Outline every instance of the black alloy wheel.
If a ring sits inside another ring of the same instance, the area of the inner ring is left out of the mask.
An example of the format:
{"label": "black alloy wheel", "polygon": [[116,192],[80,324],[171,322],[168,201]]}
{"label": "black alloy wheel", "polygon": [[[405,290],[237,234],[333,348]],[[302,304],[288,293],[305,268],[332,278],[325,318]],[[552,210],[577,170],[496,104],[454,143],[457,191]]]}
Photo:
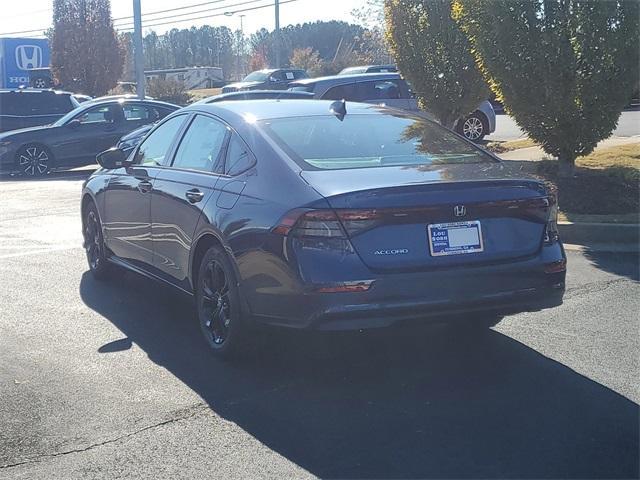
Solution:
{"label": "black alloy wheel", "polygon": [[101,280],[106,278],[110,268],[106,256],[101,225],[100,220],[95,206],[92,202],[86,209],[86,211],[83,228],[84,246],[90,271],[96,279]]}
{"label": "black alloy wheel", "polygon": [[46,175],[50,170],[52,163],[52,156],[46,147],[36,144],[31,144],[22,147],[17,151],[16,159],[18,168],[21,174],[31,177],[36,177]]}
{"label": "black alloy wheel", "polygon": [[47,88],[48,87],[47,82],[44,78],[36,78],[33,84],[34,88],[43,89]]}
{"label": "black alloy wheel", "polygon": [[241,347],[242,335],[245,329],[242,321],[238,289],[235,274],[231,263],[225,252],[217,246],[212,246],[205,254],[200,264],[198,274],[196,296],[197,310],[201,329],[205,339],[211,350],[218,357],[228,357],[238,353]]}

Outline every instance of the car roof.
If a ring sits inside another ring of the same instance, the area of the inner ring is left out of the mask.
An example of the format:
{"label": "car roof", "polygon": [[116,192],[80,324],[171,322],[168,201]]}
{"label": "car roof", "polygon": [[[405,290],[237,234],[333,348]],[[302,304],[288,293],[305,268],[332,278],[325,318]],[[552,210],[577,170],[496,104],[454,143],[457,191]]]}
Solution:
{"label": "car roof", "polygon": [[325,83],[351,83],[360,80],[395,79],[400,78],[400,74],[397,72],[376,72],[372,73],[368,73],[346,74],[312,78],[300,79],[291,83],[295,85]]}
{"label": "car roof", "polygon": [[136,103],[140,103],[152,105],[161,106],[173,109],[177,109],[181,108],[180,106],[166,102],[155,100],[146,99],[130,98],[114,98],[98,98],[90,101],[84,102],[80,106],[93,106],[101,104],[112,103],[116,102],[121,104]]}
{"label": "car roof", "polygon": [[[344,68],[341,72],[347,72],[351,71],[362,70],[366,71],[366,70],[374,68],[387,69],[393,69],[397,71],[396,65],[392,64],[371,64],[367,65],[360,65],[348,67]],[[371,73],[376,73],[375,71]],[[394,73],[396,72],[391,72]]]}
{"label": "car roof", "polygon": [[[330,115],[330,106],[334,101],[323,100],[287,99],[262,99],[258,100],[224,101],[207,104],[196,104],[183,108],[181,112],[192,111],[198,111],[213,114],[227,120],[246,121],[246,117],[251,117],[253,121],[276,118]],[[347,114],[369,114],[379,112],[386,109],[377,105],[352,102],[346,102]]]}
{"label": "car roof", "polygon": [[195,103],[201,104],[202,103],[210,103],[223,101],[227,99],[231,100],[244,97],[251,97],[253,96],[258,97],[262,95],[273,95],[274,99],[279,96],[286,97],[313,98],[313,93],[309,92],[305,92],[285,90],[244,90],[225,93],[204,98]]}
{"label": "car roof", "polygon": [[[116,95],[107,95],[93,98],[96,100],[110,100],[123,98],[124,99],[138,99],[138,98],[137,94],[120,94]],[[154,100],[154,97],[146,96],[143,98],[146,100]]]}
{"label": "car roof", "polygon": [[72,92],[57,90],[49,89],[45,89],[25,88],[23,89],[18,88],[14,89],[0,89],[0,93],[11,93],[22,94],[27,93],[32,94],[36,93],[43,94],[73,95]]}
{"label": "car roof", "polygon": [[270,74],[279,71],[304,71],[304,69],[298,68],[264,68],[266,69],[261,69],[250,72],[250,74],[256,72],[262,72],[268,74]]}

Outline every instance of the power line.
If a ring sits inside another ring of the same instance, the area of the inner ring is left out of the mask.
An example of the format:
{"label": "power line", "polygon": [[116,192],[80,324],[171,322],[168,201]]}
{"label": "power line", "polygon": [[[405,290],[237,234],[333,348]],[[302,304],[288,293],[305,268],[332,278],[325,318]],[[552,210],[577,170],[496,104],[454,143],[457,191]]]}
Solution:
{"label": "power line", "polygon": [[[165,25],[203,19],[206,19],[225,15],[225,13],[230,13],[232,14],[255,10],[264,8],[273,7],[274,3],[266,5],[235,10],[223,13],[208,15],[200,17],[167,22],[155,23],[144,25],[144,27],[148,27]],[[287,0],[281,1],[278,3],[281,5],[294,2],[299,0]],[[117,31],[124,32],[131,31],[133,27],[128,27]]]}
{"label": "power line", "polygon": [[[142,16],[151,15],[168,12],[188,9],[191,8],[223,2],[228,0],[209,0],[211,1],[195,4],[169,9],[161,10],[142,14]],[[23,34],[37,33],[42,32],[52,27],[48,26],[46,27],[29,30],[10,32],[6,32],[0,33],[0,36]],[[118,20],[129,19],[134,17],[132,16],[125,17],[121,17],[113,19],[114,22]],[[160,20],[160,17],[155,19],[151,19],[148,21]],[[201,13],[199,12],[189,12],[192,14]],[[184,14],[174,15],[175,16],[188,15]],[[168,18],[170,17],[164,17],[161,19]],[[47,10],[40,10],[43,11],[49,11]],[[258,0],[252,0],[255,1],[260,1]]]}
{"label": "power line", "polygon": [[[271,4],[234,10],[216,14],[165,22],[156,23],[150,23],[142,26],[144,27],[161,26],[175,23],[179,23],[223,16],[226,14],[232,14],[256,10],[264,8],[273,7],[273,2]],[[43,36],[42,32],[52,27],[45,27],[40,29],[12,32],[6,32],[0,33],[0,36],[4,36],[20,34],[39,33],[39,36]],[[216,0],[213,2],[206,2],[203,4],[199,4],[172,9],[173,11],[186,8],[191,8],[197,6],[201,6],[205,4],[218,3],[225,0]],[[255,3],[262,0],[253,0],[218,8],[216,9],[227,8],[244,4]],[[133,30],[132,26],[127,27],[123,25],[118,27],[113,27],[120,32],[125,32]],[[280,5],[294,2],[299,0],[287,0],[278,2]],[[153,22],[161,19],[159,18],[148,20]],[[161,13],[161,11],[151,13]],[[198,12],[190,12],[193,14]],[[172,17],[179,16],[180,15],[175,15]]]}
{"label": "power line", "polygon": [[[257,3],[266,0],[247,0],[242,2],[234,4],[230,4],[212,8],[191,12],[171,15],[169,16],[153,18],[145,21],[149,22],[153,22],[161,20],[192,15],[213,11],[220,10],[226,10],[233,7]],[[129,28],[131,23],[132,22],[128,21],[124,23],[119,25],[114,25],[118,28]],[[143,26],[145,26],[144,23],[143,21]]]}
{"label": "power line", "polygon": [[0,33],[0,36],[10,35],[23,34],[31,33],[42,32],[52,27],[45,27],[43,28],[23,31],[11,32]]}
{"label": "power line", "polygon": [[[171,9],[160,10],[152,12],[142,13],[142,17],[146,16],[175,11],[181,10],[203,6],[222,2],[227,0],[212,0],[197,4],[188,5],[180,7],[176,7]],[[112,20],[116,21],[126,19],[130,19],[134,16],[126,16],[122,17],[115,18]],[[191,13],[196,13],[195,11]]]}
{"label": "power line", "polygon": [[32,11],[26,12],[22,12],[9,15],[4,15],[3,13],[3,19],[14,18],[19,17],[36,14],[39,13],[45,13],[43,12],[51,13],[52,11],[53,10],[46,8],[48,9],[43,9]]}

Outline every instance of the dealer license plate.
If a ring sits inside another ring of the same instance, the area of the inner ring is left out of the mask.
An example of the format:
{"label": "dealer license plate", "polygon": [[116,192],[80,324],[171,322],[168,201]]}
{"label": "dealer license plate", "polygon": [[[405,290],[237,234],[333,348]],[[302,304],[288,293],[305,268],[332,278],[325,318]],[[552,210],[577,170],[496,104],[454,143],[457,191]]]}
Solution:
{"label": "dealer license plate", "polygon": [[429,247],[432,256],[442,256],[477,253],[483,251],[483,246],[481,226],[479,221],[467,221],[465,222],[456,222],[440,224],[434,224],[428,225]]}

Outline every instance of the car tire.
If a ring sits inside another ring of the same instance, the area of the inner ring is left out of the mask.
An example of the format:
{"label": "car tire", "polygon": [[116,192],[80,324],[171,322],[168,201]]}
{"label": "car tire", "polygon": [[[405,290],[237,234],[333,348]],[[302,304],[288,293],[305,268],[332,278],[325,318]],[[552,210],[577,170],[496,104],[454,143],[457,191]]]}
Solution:
{"label": "car tire", "polygon": [[475,112],[470,115],[460,120],[456,126],[456,131],[467,139],[475,143],[481,142],[483,140],[489,129],[487,120],[482,113]]}
{"label": "car tire", "polygon": [[195,298],[198,318],[202,333],[213,355],[219,358],[233,358],[246,351],[248,339],[248,328],[243,318],[238,285],[234,269],[230,259],[224,250],[218,246],[211,246],[204,255],[198,269]]}
{"label": "car tire", "polygon": [[34,143],[25,145],[19,148],[16,154],[16,167],[20,174],[31,178],[41,177],[49,173],[54,163],[54,159],[50,150],[44,145]]}
{"label": "car tire", "polygon": [[33,87],[39,89],[43,89],[50,88],[51,84],[51,82],[47,79],[40,77],[38,77],[33,80]]}
{"label": "car tire", "polygon": [[96,280],[104,280],[108,278],[112,271],[112,267],[108,262],[101,224],[98,212],[94,203],[90,202],[85,209],[83,224],[83,228],[84,246],[90,271]]}

